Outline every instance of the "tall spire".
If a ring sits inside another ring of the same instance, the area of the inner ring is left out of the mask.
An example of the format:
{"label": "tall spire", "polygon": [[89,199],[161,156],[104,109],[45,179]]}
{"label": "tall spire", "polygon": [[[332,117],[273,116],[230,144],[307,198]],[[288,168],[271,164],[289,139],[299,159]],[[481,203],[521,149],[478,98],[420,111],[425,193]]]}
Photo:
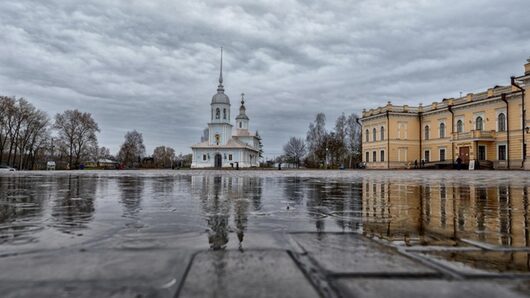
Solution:
{"label": "tall spire", "polygon": [[220,71],[219,82],[219,86],[222,87],[223,79],[222,75],[223,61],[223,49],[221,46],[221,50],[220,67]]}

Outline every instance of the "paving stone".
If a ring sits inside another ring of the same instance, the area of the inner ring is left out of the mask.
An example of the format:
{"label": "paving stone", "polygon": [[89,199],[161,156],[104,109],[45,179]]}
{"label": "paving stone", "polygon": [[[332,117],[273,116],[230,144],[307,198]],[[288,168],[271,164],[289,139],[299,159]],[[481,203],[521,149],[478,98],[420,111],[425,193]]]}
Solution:
{"label": "paving stone", "polygon": [[311,234],[293,234],[294,238],[322,268],[330,273],[339,274],[414,274],[436,274],[436,271],[423,265],[420,263],[402,255],[393,249],[385,246],[360,235],[352,234],[321,234],[313,233]]}
{"label": "paving stone", "polygon": [[127,298],[132,297],[140,297],[144,298],[157,297],[173,297],[175,290],[165,289],[158,289],[147,287],[140,287],[132,285],[114,284],[88,283],[64,282],[66,283],[26,283],[0,283],[1,293],[3,298],[27,297],[49,298],[64,297],[89,298],[98,297]]}
{"label": "paving stone", "polygon": [[[527,297],[528,293],[517,292],[496,282],[489,280],[477,280],[455,281],[442,280],[420,279],[375,279],[353,278],[341,278],[334,281],[337,288],[344,297],[358,297],[362,298],[379,297],[391,297],[395,298],[406,297],[406,298],[417,297],[443,298],[446,297],[462,297],[471,298],[476,297],[480,298],[499,297],[506,298]],[[511,288],[517,287],[515,285]]]}
{"label": "paving stone", "polygon": [[157,288],[165,287],[169,284],[178,284],[183,277],[192,255],[191,251],[177,250],[89,250],[84,252],[67,250],[59,251],[52,253],[44,253],[23,255],[0,258],[0,281],[7,282],[66,282],[70,281],[81,282],[95,282],[104,281],[108,282],[125,281],[131,285],[145,285]]}
{"label": "paving stone", "polygon": [[290,256],[284,251],[211,251],[199,253],[195,258],[178,297],[302,297],[306,298],[319,297],[319,295],[296,265]]}
{"label": "paving stone", "polygon": [[519,251],[475,251],[447,252],[435,252],[418,254],[425,258],[466,275],[497,275],[501,273],[506,274],[521,274],[526,275],[530,278],[528,261],[530,260],[530,253]]}

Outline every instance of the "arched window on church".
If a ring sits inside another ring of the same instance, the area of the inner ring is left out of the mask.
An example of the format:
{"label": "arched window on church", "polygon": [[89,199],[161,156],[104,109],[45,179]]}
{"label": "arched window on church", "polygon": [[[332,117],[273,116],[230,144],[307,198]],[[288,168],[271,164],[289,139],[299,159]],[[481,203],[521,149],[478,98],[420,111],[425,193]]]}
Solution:
{"label": "arched window on church", "polygon": [[220,119],[220,110],[218,107],[216,110],[216,119]]}
{"label": "arched window on church", "polygon": [[219,145],[220,141],[220,135],[218,134],[216,134],[215,137],[216,144]]}
{"label": "arched window on church", "polygon": [[242,122],[240,120],[239,124],[239,128],[242,128]]}
{"label": "arched window on church", "polygon": [[227,117],[227,113],[226,109],[223,109],[223,119],[225,119],[226,121]]}

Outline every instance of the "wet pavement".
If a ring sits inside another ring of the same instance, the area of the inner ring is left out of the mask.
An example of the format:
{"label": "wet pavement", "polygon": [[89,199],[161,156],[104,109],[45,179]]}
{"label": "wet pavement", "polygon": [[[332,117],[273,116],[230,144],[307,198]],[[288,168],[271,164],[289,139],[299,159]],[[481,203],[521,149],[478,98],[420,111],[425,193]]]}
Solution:
{"label": "wet pavement", "polygon": [[24,172],[0,174],[0,291],[3,297],[292,297],[527,297],[530,293],[530,251],[529,204],[530,172],[456,171],[165,171],[85,171],[81,172]]}

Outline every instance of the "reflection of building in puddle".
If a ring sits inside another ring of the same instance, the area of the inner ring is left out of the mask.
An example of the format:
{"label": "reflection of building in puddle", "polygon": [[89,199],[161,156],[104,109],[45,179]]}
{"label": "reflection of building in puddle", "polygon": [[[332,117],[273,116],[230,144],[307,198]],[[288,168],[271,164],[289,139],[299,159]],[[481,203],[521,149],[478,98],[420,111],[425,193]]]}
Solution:
{"label": "reflection of building in puddle", "polygon": [[[458,240],[482,242],[486,245],[524,247],[530,247],[528,219],[529,208],[528,203],[528,186],[500,184],[490,186],[455,183],[440,182],[427,185],[410,182],[404,179],[390,182],[376,179],[364,178],[363,183],[363,227],[365,234],[377,236],[391,240],[409,240],[414,237],[425,244],[464,245]],[[529,259],[526,253],[513,254],[511,261],[528,265]],[[490,255],[483,261],[488,262],[505,261],[506,254]],[[476,260],[485,254],[467,254]],[[495,260],[496,255],[502,259]]]}
{"label": "reflection of building in puddle", "polygon": [[[229,241],[229,232],[235,232],[239,242],[239,246],[241,249],[247,227],[251,203],[254,210],[258,210],[261,205],[261,179],[256,177],[224,177],[194,176],[191,181],[192,193],[194,197],[199,199],[209,228],[208,240],[211,248],[215,250],[225,248]],[[233,228],[229,225],[233,220]]]}
{"label": "reflection of building in puddle", "polygon": [[363,230],[365,234],[372,235],[376,235],[380,237],[401,238],[416,234],[421,231],[420,190],[417,186],[398,180],[391,183],[386,180],[364,178],[363,181],[362,202]]}
{"label": "reflection of building in puddle", "polygon": [[97,180],[93,178],[74,177],[71,176],[67,177],[61,177],[57,179],[58,190],[55,196],[54,204],[52,208],[52,217],[54,221],[53,227],[64,233],[74,233],[81,229],[87,228],[87,224],[93,219],[93,215],[95,210],[94,205],[94,198],[97,186]]}

